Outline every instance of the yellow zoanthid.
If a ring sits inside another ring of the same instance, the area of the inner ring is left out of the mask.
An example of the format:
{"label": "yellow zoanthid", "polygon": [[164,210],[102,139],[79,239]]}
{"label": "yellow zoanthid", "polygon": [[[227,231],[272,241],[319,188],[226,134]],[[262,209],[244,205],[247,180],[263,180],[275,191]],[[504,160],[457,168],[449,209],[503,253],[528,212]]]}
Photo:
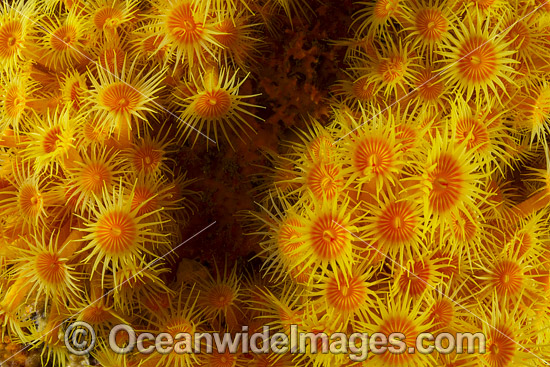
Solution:
{"label": "yellow zoanthid", "polygon": [[145,261],[145,256],[150,255],[154,258],[159,257],[156,253],[158,249],[165,250],[168,246],[166,239],[167,234],[163,234],[157,230],[159,221],[153,218],[155,211],[139,216],[138,212],[141,206],[147,204],[146,201],[136,208],[132,209],[132,204],[124,194],[123,184],[119,182],[118,187],[113,187],[112,191],[106,191],[102,199],[97,202],[97,207],[90,208],[91,217],[84,220],[84,228],[80,229],[86,233],[81,240],[85,243],[79,251],[86,254],[85,262],[92,262],[92,274],[96,269],[100,270],[102,283],[108,270],[116,276],[117,271],[129,265]]}
{"label": "yellow zoanthid", "polygon": [[206,60],[215,56],[216,49],[223,46],[214,38],[214,34],[223,34],[213,28],[217,20],[208,17],[208,9],[204,9],[209,2],[194,0],[157,0],[152,3],[155,10],[150,23],[146,24],[143,28],[144,31],[152,26],[160,25],[159,31],[163,36],[158,43],[157,50],[165,49],[166,57],[174,60],[174,68],[181,63],[187,63],[192,70],[197,64],[203,70],[206,66]]}
{"label": "yellow zoanthid", "polygon": [[416,202],[406,197],[390,198],[386,195],[380,195],[379,199],[374,203],[367,204],[368,213],[363,220],[366,222],[364,239],[372,246],[382,253],[402,263],[404,257],[410,258],[414,255],[418,256],[422,253],[423,247],[424,231],[423,226],[422,207]]}
{"label": "yellow zoanthid", "polygon": [[395,334],[391,344],[386,348],[394,350],[391,351],[371,353],[367,363],[373,366],[399,366],[420,367],[432,365],[435,355],[416,352],[417,353],[409,353],[411,347],[416,347],[415,339],[420,333],[427,332],[431,327],[431,322],[428,311],[422,308],[422,303],[413,301],[410,297],[404,294],[398,295],[388,295],[379,299],[377,310],[371,315],[372,321],[364,324],[360,330],[366,331],[371,335],[374,333],[381,333],[389,339],[393,333],[400,333],[401,335]]}
{"label": "yellow zoanthid", "polygon": [[179,134],[186,140],[194,132],[193,145],[198,140],[200,130],[201,132],[206,124],[206,137],[213,129],[214,135],[214,140],[218,142],[218,133],[220,129],[231,148],[236,149],[231,138],[236,137],[244,141],[242,134],[248,137],[247,129],[254,130],[249,121],[249,117],[258,118],[251,110],[260,106],[244,101],[253,98],[258,95],[240,95],[239,90],[247,78],[237,79],[238,73],[225,68],[219,71],[211,70],[202,74],[194,80],[194,90],[190,96],[179,102],[183,110],[178,123]]}
{"label": "yellow zoanthid", "polygon": [[37,10],[37,2],[33,0],[29,1],[24,0],[20,0],[9,3],[4,1],[0,10],[0,58],[3,71],[13,70],[25,59],[26,55],[25,49],[31,41],[30,37],[33,30],[34,23],[40,19],[40,14]]}
{"label": "yellow zoanthid", "polygon": [[352,267],[356,260],[359,249],[354,236],[358,230],[358,222],[360,218],[354,213],[357,208],[350,205],[349,199],[342,202],[335,200],[316,203],[309,207],[305,207],[303,214],[305,220],[303,227],[297,228],[299,235],[295,241],[300,244],[290,252],[290,256],[295,257],[294,268],[300,266],[300,273],[319,272],[326,275],[329,271],[346,276],[351,273]]}
{"label": "yellow zoanthid", "polygon": [[76,269],[78,264],[72,253],[69,258],[63,256],[63,248],[59,240],[60,231],[52,232],[49,237],[43,229],[26,240],[28,244],[29,249],[18,249],[18,256],[14,263],[14,272],[17,277],[26,277],[31,285],[27,298],[39,308],[41,304],[48,305],[51,301],[52,307],[64,308],[67,301],[74,302],[80,296],[81,288],[81,275]]}
{"label": "yellow zoanthid", "polygon": [[167,307],[161,308],[157,313],[155,319],[149,320],[149,324],[146,330],[155,333],[165,332],[175,337],[174,342],[174,353],[165,353],[161,354],[155,353],[146,358],[144,362],[155,361],[151,366],[161,367],[167,365],[178,367],[188,367],[194,364],[198,363],[198,354],[192,352],[195,346],[189,340],[189,336],[193,336],[196,332],[201,332],[204,328],[203,310],[199,309],[197,292],[194,288],[190,289],[186,288],[180,290],[171,304]]}
{"label": "yellow zoanthid", "polygon": [[378,36],[388,34],[395,29],[395,22],[398,18],[399,14],[407,5],[404,1],[396,0],[375,0],[377,1],[365,2],[359,2],[360,8],[354,15],[355,19],[353,25],[357,24],[357,36],[367,35],[370,36]]}
{"label": "yellow zoanthid", "polygon": [[59,78],[59,82],[62,95],[63,102],[70,104],[75,111],[79,111],[83,107],[85,98],[88,91],[88,87],[87,83],[88,79],[86,75],[75,69],[69,69]]}
{"label": "yellow zoanthid", "polygon": [[354,264],[349,275],[330,273],[324,276],[316,277],[312,290],[307,292],[306,296],[314,300],[320,313],[326,313],[330,315],[341,330],[345,330],[350,323],[354,327],[359,328],[358,322],[368,322],[371,320],[370,313],[372,309],[376,308],[378,299],[382,297],[381,292],[374,287],[383,280],[377,279],[376,272],[372,266],[367,262],[363,262]]}
{"label": "yellow zoanthid", "polygon": [[446,39],[441,47],[437,52],[442,58],[439,62],[444,78],[453,84],[452,90],[458,95],[469,101],[475,93],[477,103],[488,102],[490,96],[496,96],[500,101],[507,92],[504,82],[512,83],[511,76],[514,72],[513,65],[516,61],[511,57],[517,52],[510,48],[510,42],[504,38],[506,32],[502,33],[499,26],[495,26],[489,19],[476,17],[468,11],[463,21],[458,23],[455,32]]}
{"label": "yellow zoanthid", "polygon": [[259,24],[253,22],[252,16],[249,15],[242,11],[232,16],[228,13],[218,13],[219,23],[214,26],[214,29],[220,33],[212,35],[216,41],[220,43],[223,47],[218,49],[219,54],[217,57],[219,64],[229,67],[241,68],[247,70],[250,65],[257,62],[256,58],[259,54],[259,48],[262,41],[261,36],[257,29]]}
{"label": "yellow zoanthid", "polygon": [[103,40],[110,40],[117,39],[125,35],[124,33],[129,29],[128,25],[135,21],[136,13],[138,10],[138,1],[134,0],[94,0],[85,2],[85,10],[88,15],[89,27],[92,33],[92,42],[100,42]]}
{"label": "yellow zoanthid", "polygon": [[41,175],[35,172],[31,167],[31,162],[22,162],[16,160],[13,164],[14,178],[13,187],[10,186],[0,189],[0,208],[5,216],[16,216],[18,222],[24,232],[37,230],[46,223],[51,208],[53,203],[53,194],[50,189],[51,187],[51,182]]}
{"label": "yellow zoanthid", "polygon": [[476,212],[479,210],[475,204],[485,201],[480,181],[483,176],[477,169],[477,165],[464,143],[459,144],[446,136],[438,133],[432,141],[432,148],[427,152],[424,162],[415,162],[417,166],[419,183],[416,187],[422,199],[425,224],[432,232],[450,219],[451,214],[458,215],[469,210]]}
{"label": "yellow zoanthid", "polygon": [[150,126],[148,119],[160,106],[155,100],[159,91],[163,88],[161,84],[164,74],[164,69],[155,68],[148,70],[141,69],[136,60],[131,61],[125,57],[121,70],[116,67],[112,70],[96,64],[97,77],[90,77],[92,85],[86,106],[93,112],[97,113],[96,117],[101,128],[106,128],[110,133],[115,132],[116,138],[130,138],[135,128],[138,137],[145,128]]}
{"label": "yellow zoanthid", "polygon": [[36,54],[39,62],[49,68],[59,71],[76,64],[82,63],[88,58],[85,47],[87,34],[87,27],[84,20],[84,16],[82,12],[78,10],[72,10],[65,13],[60,17],[50,17],[49,21],[44,20],[41,25],[40,30],[33,35],[33,40],[37,46]]}
{"label": "yellow zoanthid", "polygon": [[404,163],[403,159],[402,140],[397,138],[396,125],[400,115],[392,113],[393,110],[383,110],[373,109],[371,116],[364,110],[360,119],[356,120],[352,119],[352,124],[348,127],[344,127],[342,140],[341,156],[345,159],[348,166],[350,178],[349,186],[359,193],[364,192],[372,194],[378,197],[384,187],[399,185],[399,179]]}
{"label": "yellow zoanthid", "polygon": [[48,110],[47,115],[43,118],[35,115],[32,121],[30,132],[26,134],[29,140],[22,152],[27,159],[31,159],[34,163],[34,167],[37,172],[46,172],[52,174],[57,174],[60,168],[65,169],[69,168],[73,165],[70,161],[78,158],[76,132],[82,123],[82,115],[71,115],[70,109],[66,108],[61,110],[57,108],[55,111]]}
{"label": "yellow zoanthid", "polygon": [[104,191],[110,192],[117,180],[121,179],[123,174],[122,164],[118,152],[105,146],[101,147],[93,146],[87,150],[80,151],[80,159],[74,162],[74,166],[66,172],[66,176],[64,180],[64,196],[68,204],[73,208],[81,212],[88,212],[97,207],[98,203],[101,199]]}
{"label": "yellow zoanthid", "polygon": [[239,301],[241,294],[241,279],[237,272],[236,265],[229,271],[226,262],[222,272],[215,262],[214,275],[210,273],[208,277],[198,280],[197,284],[197,288],[200,292],[197,301],[197,306],[201,308],[208,321],[213,328],[219,329],[221,325],[226,325],[233,330],[238,327],[238,321],[241,317],[241,313]]}
{"label": "yellow zoanthid", "polygon": [[0,73],[0,115],[1,119],[0,126],[0,133],[4,133],[9,128],[13,131],[15,136],[19,137],[19,132],[25,129],[24,120],[33,114],[29,103],[35,99],[32,96],[38,87],[36,82],[32,79],[28,73],[21,69],[16,69],[4,73]]}
{"label": "yellow zoanthid", "polygon": [[432,62],[435,56],[434,52],[450,34],[456,21],[456,16],[445,0],[431,0],[427,1],[411,1],[407,2],[410,7],[400,8],[404,22],[404,27],[403,32],[406,33],[406,39],[411,39],[413,46],[420,46],[420,54],[425,54]]}
{"label": "yellow zoanthid", "polygon": [[168,129],[165,133],[162,128],[155,136],[147,129],[142,137],[134,140],[133,144],[129,147],[123,150],[120,154],[124,159],[126,171],[132,171],[137,174],[144,174],[148,176],[158,177],[169,170],[168,163],[176,163],[168,156],[175,151],[173,138],[170,138],[170,132]]}

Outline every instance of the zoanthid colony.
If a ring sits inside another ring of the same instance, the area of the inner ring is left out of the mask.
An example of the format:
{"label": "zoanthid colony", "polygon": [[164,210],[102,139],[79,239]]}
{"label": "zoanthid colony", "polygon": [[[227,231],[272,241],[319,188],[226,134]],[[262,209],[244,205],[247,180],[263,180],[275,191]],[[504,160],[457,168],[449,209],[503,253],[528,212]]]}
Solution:
{"label": "zoanthid colony", "polygon": [[[543,366],[549,363],[550,237],[549,233],[550,173],[549,141],[550,125],[550,6],[543,1],[397,0],[316,3],[300,0],[111,0],[18,0],[3,2],[0,12],[0,311],[2,334],[0,356],[6,365],[23,366],[249,366],[486,366],[490,367]],[[256,164],[252,193],[257,208],[237,213],[247,233],[259,242],[251,265],[231,264],[226,253],[203,262],[180,257],[177,250],[185,244],[200,193],[195,189],[198,177],[188,174],[177,153],[179,148],[234,151],[253,140],[258,128],[273,131],[276,149],[265,149]],[[109,331],[119,323],[149,333],[216,332],[261,331],[263,325],[288,333],[295,324],[300,332],[405,334],[406,353],[369,354],[364,362],[351,361],[348,354],[203,353],[199,354],[118,354],[108,346]],[[318,21],[338,7],[333,20],[351,25],[346,37],[330,40],[324,54],[335,68],[320,72],[303,42],[281,47],[293,55],[262,64],[270,39],[280,43],[297,28],[325,35]],[[484,333],[487,345],[470,353],[407,353],[418,333]],[[88,355],[71,355],[64,343],[69,325],[77,320],[92,325],[99,339]],[[274,91],[274,85],[295,86],[297,77],[306,78],[306,87]],[[322,113],[315,117],[303,113],[313,100]],[[279,75],[266,76],[261,70],[277,63]],[[318,98],[314,86],[325,89],[326,98]],[[292,70],[306,55],[298,73]]]}

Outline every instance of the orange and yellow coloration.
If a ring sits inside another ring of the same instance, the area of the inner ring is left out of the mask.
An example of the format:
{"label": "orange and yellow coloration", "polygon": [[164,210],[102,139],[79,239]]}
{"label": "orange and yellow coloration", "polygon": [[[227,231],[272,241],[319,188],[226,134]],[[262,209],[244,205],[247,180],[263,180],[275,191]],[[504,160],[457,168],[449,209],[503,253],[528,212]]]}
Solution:
{"label": "orange and yellow coloration", "polygon": [[[90,356],[72,357],[62,343],[70,321],[87,321],[97,330],[98,344],[90,355],[106,367],[216,366],[239,367],[366,366],[479,366],[506,367],[543,365],[548,360],[550,280],[548,221],[550,202],[549,152],[550,90],[549,84],[550,8],[544,1],[448,0],[305,1],[301,0],[91,0],[3,1],[0,11],[0,334],[13,344],[0,351],[2,363],[19,362],[14,345],[23,344],[38,351],[28,353],[42,365],[69,366],[92,363]],[[119,356],[106,349],[109,329],[120,322],[148,332],[238,331],[245,325],[258,332],[264,324],[288,333],[292,324],[307,332],[403,332],[405,348],[414,347],[414,338],[421,332],[483,332],[487,338],[486,352],[470,354],[372,353],[365,362],[353,363],[337,354],[263,355],[217,353]],[[223,200],[222,189],[250,184],[258,210],[241,215],[251,233],[253,262],[231,264],[233,249],[248,251],[225,220],[218,221],[232,236],[222,237],[213,229],[201,244],[199,260],[181,259],[192,250],[184,240],[202,218],[213,216],[211,201]],[[214,160],[239,163],[218,173],[226,179],[213,189],[211,180],[196,180],[196,175],[209,174]],[[223,270],[204,255],[220,248],[229,253]],[[335,34],[344,39],[325,42]],[[204,197],[193,191],[204,186]]]}

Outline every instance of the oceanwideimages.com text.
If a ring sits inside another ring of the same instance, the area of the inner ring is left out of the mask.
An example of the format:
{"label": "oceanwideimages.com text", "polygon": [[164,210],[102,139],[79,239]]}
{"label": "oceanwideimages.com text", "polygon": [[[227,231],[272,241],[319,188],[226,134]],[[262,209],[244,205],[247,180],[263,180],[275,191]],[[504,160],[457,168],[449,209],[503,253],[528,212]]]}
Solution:
{"label": "oceanwideimages.com text", "polygon": [[[235,353],[316,354],[346,354],[354,363],[366,360],[369,354],[378,354],[391,353],[395,354],[410,353],[432,354],[436,352],[442,354],[456,353],[460,354],[485,353],[486,338],[482,333],[438,333],[423,333],[413,336],[407,336],[398,332],[387,335],[383,333],[344,333],[306,332],[300,331],[298,325],[291,325],[288,333],[272,332],[269,326],[264,326],[261,332],[250,333],[247,326],[243,326],[240,333],[188,333],[182,332],[175,335],[165,332],[158,333],[144,332],[136,332],[130,325],[120,324],[112,328],[109,334],[109,346],[114,352],[122,354],[134,353],[149,354],[154,353],[165,354],[174,353],[179,354],[220,353]],[[81,322],[65,336],[65,344],[71,353],[81,355],[89,352],[95,344],[95,333],[89,325]]]}

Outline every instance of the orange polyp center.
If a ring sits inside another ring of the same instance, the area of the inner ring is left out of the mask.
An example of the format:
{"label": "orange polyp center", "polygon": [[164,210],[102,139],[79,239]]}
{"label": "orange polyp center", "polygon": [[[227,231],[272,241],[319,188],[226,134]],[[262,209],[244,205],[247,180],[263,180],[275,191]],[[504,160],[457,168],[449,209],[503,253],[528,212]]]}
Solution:
{"label": "orange polyp center", "polygon": [[17,118],[26,106],[26,100],[25,96],[24,91],[20,90],[18,86],[13,86],[8,88],[5,95],[4,104],[5,112],[6,110],[8,116],[12,118]]}
{"label": "orange polyp center", "polygon": [[492,285],[499,296],[514,294],[518,294],[521,290],[523,282],[523,275],[518,264],[512,261],[505,260],[498,263],[496,265],[490,280]]}
{"label": "orange polyp center", "polygon": [[452,223],[451,227],[453,234],[455,238],[461,241],[470,241],[474,239],[477,233],[477,224],[471,219],[468,216],[465,212],[461,211],[457,216],[454,212],[451,217]]}
{"label": "orange polyp center", "polygon": [[387,172],[391,164],[392,158],[392,153],[388,143],[384,140],[372,137],[370,137],[363,140],[355,151],[354,158],[355,167],[365,175],[373,174],[378,175]]}
{"label": "orange polyp center", "polygon": [[143,171],[148,174],[152,173],[159,165],[162,159],[162,150],[156,148],[152,145],[143,145],[136,150],[133,159],[134,168],[135,166],[138,171]]}
{"label": "orange polyp center", "polygon": [[346,297],[348,295],[350,288],[347,286],[342,286],[341,291],[342,296]]}
{"label": "orange polyp center", "polygon": [[326,291],[328,303],[333,307],[341,311],[351,311],[356,309],[362,305],[365,301],[366,295],[366,287],[363,281],[357,277],[353,276],[349,276],[347,280],[342,276],[338,278],[340,279],[332,278],[328,282]]}
{"label": "orange polyp center", "polygon": [[340,172],[338,165],[319,163],[312,169],[307,178],[307,184],[317,199],[321,199],[325,198],[330,199],[336,196],[341,185],[341,180],[337,178]]}
{"label": "orange polyp center", "polygon": [[444,178],[437,178],[434,183],[434,189],[441,191],[445,191],[448,187],[449,185],[448,180],[447,180]]}
{"label": "orange polyp center", "polygon": [[388,83],[398,82],[398,81],[403,79],[405,74],[405,64],[403,60],[400,56],[393,56],[385,60],[380,63],[379,70],[383,80]]}
{"label": "orange polyp center", "polygon": [[432,312],[432,317],[434,322],[437,326],[441,326],[445,327],[449,326],[453,318],[454,312],[452,304],[447,300],[444,299],[436,301],[431,310]]}
{"label": "orange polyp center", "polygon": [[282,225],[279,232],[278,241],[279,247],[282,253],[287,256],[291,256],[292,252],[302,245],[303,243],[295,240],[300,237],[297,227],[303,227],[302,223],[297,220],[293,219],[289,219]]}
{"label": "orange polyp center", "polygon": [[141,98],[139,92],[129,85],[121,82],[112,84],[106,87],[101,96],[102,104],[112,112],[118,113],[131,112],[136,108]]}
{"label": "orange polyp center", "polygon": [[320,136],[316,138],[308,145],[307,150],[310,159],[314,161],[320,159],[330,159],[332,156],[333,144],[331,140],[325,136]]}
{"label": "orange polyp center", "polygon": [[328,189],[329,189],[334,186],[334,181],[333,179],[329,177],[326,177],[322,179],[321,184],[322,188],[326,191]]}
{"label": "orange polyp center", "polygon": [[329,229],[324,231],[323,232],[323,237],[322,235],[323,240],[327,242],[331,242],[335,240],[337,238],[337,234],[334,229]]}
{"label": "orange polyp center", "polygon": [[400,217],[395,217],[393,220],[393,227],[396,229],[401,229],[404,223],[403,219]]}
{"label": "orange polyp center", "polygon": [[221,89],[210,91],[205,92],[197,98],[195,109],[196,112],[200,117],[210,119],[217,119],[222,118],[227,115],[230,110],[231,106],[231,97],[228,91]]}
{"label": "orange polyp center", "polygon": [[378,155],[376,154],[374,154],[369,157],[369,166],[373,168],[375,168],[380,165],[381,161],[382,161]]}
{"label": "orange polyp center", "polygon": [[203,25],[195,21],[193,15],[193,11],[190,4],[184,4],[177,7],[170,12],[167,18],[166,23],[169,33],[180,43],[186,45],[198,42],[202,38],[204,31]]}
{"label": "orange polyp center", "polygon": [[148,294],[145,296],[144,305],[152,310],[156,312],[163,310],[169,307],[170,303],[170,299],[168,295],[165,293],[157,293],[153,294]]}
{"label": "orange polyp center", "polygon": [[84,321],[88,322],[92,324],[100,324],[108,320],[112,317],[110,313],[105,309],[103,305],[92,305],[84,308],[81,314]]}
{"label": "orange polyp center", "polygon": [[467,146],[469,150],[474,150],[481,152],[486,151],[490,146],[489,141],[490,143],[489,133],[486,126],[478,120],[471,118],[466,118],[459,121],[456,128],[459,143],[467,140]]}
{"label": "orange polyp center", "polygon": [[489,353],[485,354],[484,357],[491,366],[499,367],[510,366],[510,362],[511,362],[516,350],[516,343],[508,337],[510,331],[506,328],[498,326],[495,329],[490,331],[487,342],[488,346],[487,349]]}
{"label": "orange polyp center", "polygon": [[51,42],[52,48],[58,51],[65,51],[70,49],[73,47],[72,42],[76,39],[77,31],[75,27],[70,25],[66,25],[59,28],[54,32],[51,38]]}
{"label": "orange polyp center", "polygon": [[43,148],[45,153],[50,153],[54,152],[57,148],[60,142],[61,128],[57,126],[47,132],[43,142]]}
{"label": "orange polyp center", "polygon": [[225,309],[230,306],[233,302],[235,295],[232,288],[228,285],[224,284],[218,284],[210,289],[207,298],[208,302],[208,306],[221,310]]}
{"label": "orange polyp center", "polygon": [[97,194],[100,193],[103,188],[111,184],[112,177],[109,168],[104,164],[100,162],[96,162],[94,163],[90,163],[82,169],[80,176],[80,183],[83,190],[88,192],[92,192]]}
{"label": "orange polyp center", "polygon": [[488,40],[481,37],[473,36],[462,43],[459,54],[460,58],[457,62],[459,72],[466,82],[475,84],[487,82],[491,79],[497,70],[497,55],[493,44]]}
{"label": "orange polyp center", "polygon": [[399,283],[400,287],[403,291],[408,291],[410,295],[415,296],[419,296],[425,290],[430,279],[431,273],[431,268],[429,262],[416,261],[411,268],[409,272],[405,271],[399,279]]}
{"label": "orange polyp center", "polygon": [[112,236],[119,237],[122,233],[122,228],[118,225],[115,224],[109,229],[111,237]]}
{"label": "orange polyp center", "polygon": [[333,219],[329,216],[324,216],[317,219],[317,220],[314,224],[310,234],[312,239],[308,244],[310,244],[315,254],[323,259],[330,260],[336,259],[338,257],[343,253],[350,242],[346,232],[336,224],[332,222]]}
{"label": "orange polyp center", "polygon": [[86,138],[92,141],[99,141],[107,135],[104,129],[98,125],[95,121],[90,121],[85,124],[83,131]]}
{"label": "orange polyp center", "polygon": [[416,131],[412,128],[408,126],[403,125],[399,125],[396,129],[396,136],[399,138],[402,145],[400,150],[403,152],[407,152],[408,151],[415,146],[415,143],[417,135]]}
{"label": "orange polyp center", "polygon": [[362,79],[359,79],[354,82],[352,88],[353,93],[355,97],[361,101],[365,101],[369,99],[374,95],[373,85],[365,78]]}
{"label": "orange polyp center", "polygon": [[417,88],[419,93],[421,97],[428,101],[436,101],[444,91],[443,83],[439,82],[439,78],[437,74],[433,74],[431,69],[424,69],[420,74],[416,83]]}
{"label": "orange polyp center", "polygon": [[36,187],[32,185],[25,185],[20,189],[19,194],[19,203],[21,210],[23,214],[26,218],[34,218],[38,216],[41,210],[43,205],[43,201],[42,196]]}
{"label": "orange polyp center", "polygon": [[134,219],[127,213],[120,211],[110,211],[101,216],[96,225],[95,231],[97,236],[98,244],[102,247],[105,252],[112,254],[119,254],[131,250],[138,238],[138,230]]}
{"label": "orange polyp center", "polygon": [[456,205],[463,192],[464,179],[458,163],[451,154],[443,154],[436,161],[436,167],[429,175],[429,180],[432,184],[432,188],[429,194],[429,203],[431,208],[439,213],[448,211]]}
{"label": "orange polyp center", "polygon": [[[393,333],[402,333],[405,337],[402,341],[408,346],[412,346],[414,342],[414,336],[418,335],[417,329],[413,322],[408,317],[396,315],[394,316],[389,316],[387,320],[384,319],[379,331],[388,337]],[[414,354],[404,353],[393,353],[387,352],[381,354],[382,359],[386,361],[387,365],[396,366],[405,366],[410,359],[413,358]]]}
{"label": "orange polyp center", "polygon": [[49,283],[61,283],[65,280],[64,273],[64,265],[57,255],[49,253],[41,253],[36,257],[36,262],[37,272],[41,279]]}
{"label": "orange polyp center", "polygon": [[123,16],[122,12],[118,9],[110,7],[104,7],[96,12],[93,19],[94,24],[98,30],[102,30],[105,28],[110,29],[114,29],[122,22]]}
{"label": "orange polyp center", "polygon": [[377,230],[378,234],[383,241],[395,244],[402,243],[412,239],[414,237],[416,230],[417,220],[414,216],[414,211],[410,204],[404,201],[389,203],[377,220]]}
{"label": "orange polyp center", "polygon": [[520,233],[515,236],[515,237],[512,243],[512,249],[519,252],[517,253],[521,256],[525,254],[531,248],[533,241],[532,237],[527,233]]}
{"label": "orange polyp center", "polygon": [[141,187],[137,187],[134,191],[134,195],[131,206],[131,210],[135,210],[139,207],[137,214],[139,216],[155,211],[158,207],[158,198],[152,190],[145,186]]}
{"label": "orange polyp center", "polygon": [[374,16],[380,20],[384,21],[388,18],[394,14],[397,8],[397,1],[393,0],[378,0],[374,8]]}
{"label": "orange polyp center", "polygon": [[12,21],[6,23],[0,27],[0,56],[4,58],[12,57],[17,52],[17,48],[18,48],[22,45],[23,29],[21,23],[17,21]]}
{"label": "orange polyp center", "polygon": [[172,317],[166,322],[163,330],[166,329],[166,332],[170,333],[170,334],[175,336],[179,333],[192,333],[193,328],[190,322],[186,319],[182,317]]}
{"label": "orange polyp center", "polygon": [[429,9],[423,9],[417,14],[416,19],[416,27],[425,41],[430,42],[434,42],[440,40],[445,32],[447,31],[448,25],[447,19],[444,16],[440,10],[431,8]]}
{"label": "orange polyp center", "polygon": [[490,8],[495,2],[497,0],[469,0],[472,2],[480,9],[482,10],[486,10]]}
{"label": "orange polyp center", "polygon": [[[143,40],[143,50],[146,52],[155,52],[160,49],[159,48],[162,42],[163,38],[159,35],[153,35]],[[159,51],[162,52],[162,50]]]}
{"label": "orange polyp center", "polygon": [[81,92],[82,89],[78,81],[76,81],[69,87],[70,93],[70,99],[73,103],[73,107],[77,109],[81,106],[80,102]]}
{"label": "orange polyp center", "polygon": [[[110,71],[121,71],[124,66],[124,62],[126,55],[125,51],[119,48],[110,48],[105,50],[100,56],[99,60],[102,67],[107,69]],[[132,86],[128,88],[133,90]]]}
{"label": "orange polyp center", "polygon": [[220,43],[227,48],[230,48],[236,44],[238,39],[238,30],[235,26],[231,20],[226,20],[219,24],[215,26],[216,30],[224,33],[225,34],[215,35],[216,40]]}
{"label": "orange polyp center", "polygon": [[13,101],[13,106],[16,107],[22,107],[22,106],[25,102],[25,100],[23,98],[15,97]]}
{"label": "orange polyp center", "polygon": [[182,24],[183,24],[183,28],[187,31],[192,31],[196,29],[196,25],[193,21],[189,20],[184,20]]}

